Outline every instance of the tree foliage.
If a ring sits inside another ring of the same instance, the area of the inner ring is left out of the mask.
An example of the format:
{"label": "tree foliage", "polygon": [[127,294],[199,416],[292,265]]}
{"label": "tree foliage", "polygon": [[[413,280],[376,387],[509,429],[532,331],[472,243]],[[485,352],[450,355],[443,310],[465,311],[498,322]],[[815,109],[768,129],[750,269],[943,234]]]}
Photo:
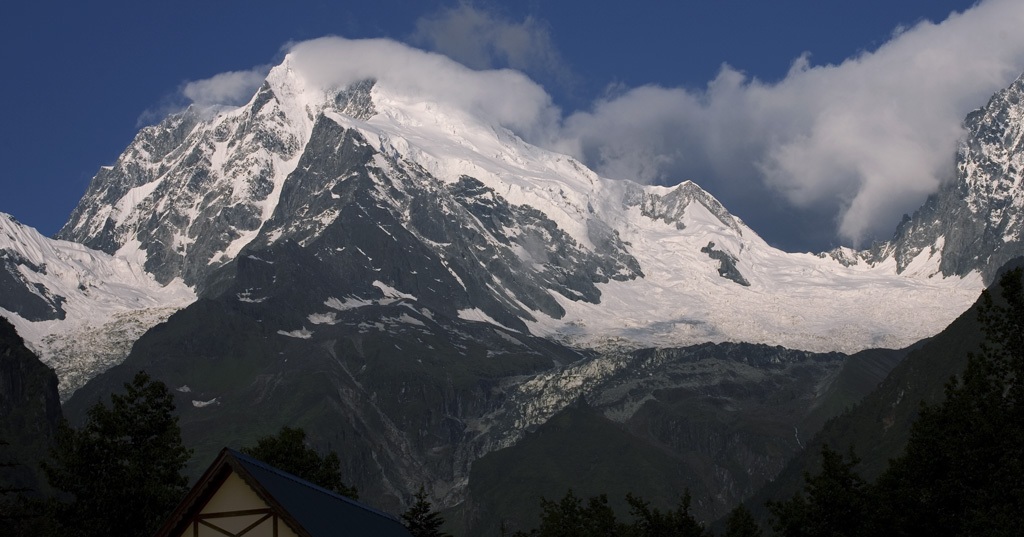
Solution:
{"label": "tree foliage", "polygon": [[805,473],[805,483],[803,492],[799,492],[790,499],[779,502],[769,502],[768,506],[773,518],[772,526],[776,533],[788,537],[812,537],[821,536],[852,537],[873,534],[871,519],[874,508],[872,492],[869,484],[853,470],[860,460],[851,452],[848,459],[824,444],[821,451],[822,465],[820,473],[813,475]]}
{"label": "tree foliage", "polygon": [[627,494],[626,499],[633,519],[631,523],[620,522],[608,501],[607,495],[601,494],[590,498],[585,502],[570,489],[560,501],[541,500],[541,515],[540,526],[529,533],[517,532],[515,536],[565,537],[702,537],[706,534],[703,526],[690,512],[691,499],[688,490],[683,494],[678,508],[668,511],[652,508],[648,502],[637,496]]}
{"label": "tree foliage", "polygon": [[[790,537],[852,537],[882,535],[903,536],[1018,536],[1024,526],[1024,286],[1024,271],[1018,268],[1001,276],[999,300],[985,290],[979,309],[979,321],[986,340],[978,353],[968,355],[964,371],[948,381],[941,403],[922,406],[903,454],[894,460],[875,483],[866,482],[856,471],[859,460],[851,450],[847,457],[823,444],[821,451],[821,468],[818,474],[804,473],[804,488],[789,499],[767,503],[775,535]],[[661,512],[636,496],[626,496],[633,519],[631,525],[618,522],[604,495],[595,496],[585,503],[571,492],[559,501],[542,500],[541,526],[527,535],[546,537],[607,536],[701,536],[706,532],[690,513],[688,493],[675,511]],[[725,521],[726,537],[760,537],[763,533],[751,513],[741,505],[731,512]]]}
{"label": "tree foliage", "polygon": [[725,521],[726,528],[725,537],[762,537],[762,532],[753,515],[744,505],[740,504],[730,512]]}
{"label": "tree foliage", "polygon": [[109,406],[100,401],[89,409],[86,424],[78,431],[63,422],[58,432],[57,443],[51,454],[51,461],[42,465],[49,484],[66,496],[51,504],[59,533],[78,536],[151,535],[187,490],[188,479],[181,474],[192,452],[183,446],[171,393],[163,383],[152,380],[145,372],[139,372],[125,387],[125,394],[112,394]]}
{"label": "tree foliage", "polygon": [[583,499],[579,499],[571,489],[559,502],[541,499],[541,506],[542,512],[539,533],[540,537],[559,537],[610,536],[618,534],[619,527],[615,519],[615,515],[608,503],[607,496],[603,494],[590,498],[584,506]]}
{"label": "tree foliage", "polygon": [[306,432],[301,428],[293,428],[285,426],[275,435],[260,437],[255,447],[242,448],[241,452],[287,472],[325,488],[354,499],[358,499],[358,490],[347,485],[342,481],[339,456],[332,450],[326,456],[322,456],[314,449],[306,445]]}
{"label": "tree foliage", "polygon": [[979,317],[986,340],[979,353],[970,355],[964,372],[947,383],[944,400],[940,404],[922,407],[903,455],[894,461],[878,481],[882,522],[896,535],[1010,535],[1024,527],[1024,425],[1024,292],[1021,269],[1007,272],[1000,280],[1002,301],[996,301],[988,290],[983,294]]}
{"label": "tree foliage", "polygon": [[630,506],[634,521],[632,528],[632,535],[647,537],[702,537],[705,533],[704,528],[690,512],[691,501],[690,490],[686,490],[681,498],[678,507],[674,510],[663,512],[656,508],[652,509],[646,501],[631,494],[627,495],[627,502]]}
{"label": "tree foliage", "polygon": [[415,501],[406,512],[402,514],[403,523],[414,537],[451,537],[439,530],[445,521],[440,514],[433,510],[432,505],[427,498],[425,489],[422,485],[415,496]]}
{"label": "tree foliage", "polygon": [[983,293],[978,317],[986,340],[977,354],[970,354],[964,371],[947,382],[941,403],[922,406],[903,454],[892,462],[874,485],[868,485],[853,471],[857,461],[852,455],[848,461],[824,446],[822,472],[816,476],[805,475],[805,490],[787,501],[769,504],[776,532],[788,536],[847,535],[887,535],[902,536],[1017,535],[1024,524],[1024,425],[1024,287],[1021,269],[1008,272],[1000,279],[1001,300],[996,300],[988,290]]}

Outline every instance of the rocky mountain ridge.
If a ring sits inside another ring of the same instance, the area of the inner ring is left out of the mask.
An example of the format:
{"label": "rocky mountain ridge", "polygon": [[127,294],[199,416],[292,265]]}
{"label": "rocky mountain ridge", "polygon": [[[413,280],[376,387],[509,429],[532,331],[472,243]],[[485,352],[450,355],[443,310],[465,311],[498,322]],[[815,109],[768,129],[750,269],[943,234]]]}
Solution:
{"label": "rocky mountain ridge", "polygon": [[[693,416],[673,393],[714,405],[716,418],[738,424],[734,438],[748,438],[762,425],[739,418],[743,393],[788,398],[787,415],[806,417],[821,406],[846,357],[830,352],[903,347],[939,331],[973,302],[982,286],[983,264],[943,276],[943,264],[956,243],[946,235],[921,236],[869,254],[791,254],[774,249],[694,182],[661,188],[601,178],[574,159],[528,144],[509,129],[448,103],[364,77],[341,86],[322,86],[292,58],[285,58],[245,106],[211,111],[189,109],[142,131],[113,166],[100,170],[60,236],[82,244],[45,240],[12,225],[0,278],[26,298],[6,311],[50,362],[72,362],[102,346],[76,336],[47,340],[77,312],[103,311],[109,320],[89,332],[120,333],[132,352],[80,371],[96,377],[67,400],[69,416],[80,419],[87,406],[141,368],[176,388],[187,440],[202,454],[242,445],[285,424],[304,425],[318,445],[346,446],[343,469],[368,497],[399,509],[422,482],[443,506],[466,500],[474,461],[513,446],[582,397],[592,399],[604,416],[659,449],[671,444],[672,459],[685,458],[719,428],[689,426]],[[699,469],[714,497],[734,499],[752,486],[734,463],[702,455]],[[777,469],[801,433],[785,421],[775,431],[758,480]],[[80,286],[86,273],[122,267],[102,278],[110,296]],[[647,437],[637,431],[655,413],[660,427],[694,434]],[[120,323],[142,311],[159,312],[130,331]],[[70,258],[85,261],[58,273],[56,260]],[[844,408],[838,405],[815,417],[815,424]]]}
{"label": "rocky mountain ridge", "polygon": [[27,343],[60,376],[62,397],[66,397],[84,383],[107,368],[124,360],[135,340],[154,325],[167,319],[170,314],[195,300],[194,292],[178,280],[162,286],[138,264],[122,257],[112,256],[73,242],[50,239],[19,223],[8,215],[0,213],[0,313],[14,324]]}
{"label": "rocky mountain ridge", "polygon": [[57,387],[58,379],[53,370],[47,367],[27,348],[13,326],[5,318],[0,318],[0,464],[0,502],[5,508],[15,504],[15,499],[5,493],[24,490],[32,497],[47,488],[38,464],[44,455],[56,442],[58,428],[62,415]]}
{"label": "rocky mountain ridge", "polygon": [[948,277],[980,272],[987,283],[992,283],[997,270],[1008,261],[1024,253],[1024,190],[1021,183],[1024,173],[1024,77],[1020,77],[1010,86],[994,95],[986,105],[968,115],[964,122],[966,135],[960,144],[955,158],[956,178],[945,184],[911,216],[905,216],[891,240],[874,246],[871,250],[862,253],[861,257],[871,263],[894,258],[899,271],[906,271],[917,257],[927,253],[939,257],[936,273]]}
{"label": "rocky mountain ridge", "polygon": [[[847,266],[832,259],[776,251],[700,187],[688,181],[669,189],[601,178],[575,160],[528,144],[507,129],[428,96],[408,94],[369,78],[341,87],[320,87],[288,57],[245,106],[213,113],[190,109],[143,130],[114,166],[101,170],[59,236],[137,261],[164,283],[179,278],[207,296],[211,274],[246,250],[256,251],[282,239],[308,246],[332,230],[361,229],[367,236],[334,238],[350,244],[323,252],[361,276],[352,296],[371,300],[375,279],[406,294],[444,296],[447,312],[495,322],[583,348],[675,346],[711,341],[749,341],[817,351],[853,351],[876,346],[900,347],[936,332],[969,304],[981,286],[979,277],[929,278],[939,261],[930,251],[917,254],[918,273],[898,275],[892,263]],[[394,246],[375,259],[359,253],[388,242]],[[380,219],[376,228],[355,221]],[[801,293],[791,293],[792,283],[800,281]]]}

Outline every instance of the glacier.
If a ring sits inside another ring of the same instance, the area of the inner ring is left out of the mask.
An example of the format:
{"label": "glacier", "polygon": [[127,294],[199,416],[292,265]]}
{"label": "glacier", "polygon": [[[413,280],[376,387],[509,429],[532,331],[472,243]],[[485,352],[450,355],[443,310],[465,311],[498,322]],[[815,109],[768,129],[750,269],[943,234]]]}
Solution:
{"label": "glacier", "polygon": [[120,256],[112,256],[77,243],[47,238],[4,213],[0,213],[0,257],[11,257],[19,261],[6,266],[19,280],[42,296],[53,297],[62,313],[49,319],[28,320],[18,312],[20,304],[13,302],[0,306],[0,313],[9,319],[29,346],[59,375],[61,397],[66,398],[91,378],[124,359],[136,339],[149,329],[196,299],[194,291],[178,279],[162,286],[137,263]]}
{"label": "glacier", "polygon": [[[369,170],[378,176],[408,176],[408,188],[447,189],[458,203],[492,204],[514,214],[506,223],[471,221],[490,252],[506,252],[528,277],[539,279],[529,300],[495,273],[484,285],[487,294],[519,320],[513,325],[493,305],[465,304],[460,315],[545,337],[582,349],[611,350],[683,346],[706,342],[752,342],[817,352],[852,352],[875,347],[901,348],[939,332],[971,304],[985,284],[979,269],[954,275],[941,272],[942,241],[897,264],[893,256],[836,255],[784,252],[772,247],[692,180],[663,188],[601,177],[574,158],[530,144],[500,122],[459,107],[455,102],[369,78],[342,86],[323,85],[292,53],[270,72],[263,86],[241,107],[211,110],[188,109],[142,131],[112,167],[102,167],[58,238],[35,262],[48,265],[48,256],[77,247],[108,265],[97,277],[113,289],[87,315],[74,313],[65,321],[30,322],[7,310],[32,346],[61,371],[85,368],[85,378],[106,366],[58,365],[82,360],[67,334],[103,334],[129,330],[120,340],[127,341],[205,293],[210,275],[247,252],[289,236],[307,245],[341,216],[330,204],[338,195],[332,190],[348,177],[322,177],[322,183],[282,215],[281,199],[305,170],[298,168],[318,125],[330,121],[375,155]],[[466,271],[488,271],[484,260],[478,266],[458,265],[453,249],[418,232],[416,239],[435,254],[464,290]],[[382,186],[376,203],[398,214],[403,227],[411,224],[410,207]],[[47,281],[46,286],[80,307],[86,294]],[[575,272],[594,281],[577,285],[561,281]],[[114,364],[127,343],[100,363]],[[398,293],[410,294],[391,281],[378,281]],[[553,260],[554,243],[569,257]],[[376,294],[343,298],[372,302]],[[248,291],[238,300],[262,300]],[[725,259],[734,278],[723,276]],[[25,238],[28,244],[41,244],[41,238]]]}

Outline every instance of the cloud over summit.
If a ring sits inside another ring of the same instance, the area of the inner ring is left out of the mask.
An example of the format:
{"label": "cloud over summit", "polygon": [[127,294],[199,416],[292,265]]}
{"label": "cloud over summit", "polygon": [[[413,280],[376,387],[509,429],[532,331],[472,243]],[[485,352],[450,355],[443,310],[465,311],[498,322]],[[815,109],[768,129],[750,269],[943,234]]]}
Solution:
{"label": "cloud over summit", "polygon": [[[438,52],[428,52],[388,39],[351,40],[330,36],[290,45],[286,51],[297,67],[318,84],[340,86],[371,77],[395,89],[446,103],[511,129],[537,144],[573,155],[605,176],[648,183],[673,184],[689,179],[703,186],[760,232],[770,225],[809,237],[817,233],[815,248],[838,244],[864,245],[869,240],[889,237],[903,213],[912,212],[954,172],[953,159],[964,116],[1014,80],[1024,68],[1024,3],[1017,0],[988,0],[938,23],[926,21],[895,29],[889,41],[837,64],[815,65],[812,51],[794,59],[787,74],[775,82],[756,79],[727,64],[703,88],[690,89],[648,85],[622,89],[600,98],[585,109],[562,114],[547,91],[522,72],[547,73],[566,72],[547,25],[533,18],[515,22],[465,3],[420,19],[410,41]],[[229,73],[185,85],[183,93],[195,102],[238,99],[245,89],[257,86],[258,70]]]}
{"label": "cloud over summit", "polygon": [[294,44],[288,51],[293,66],[301,71],[306,79],[322,87],[343,87],[360,80],[375,79],[388,88],[404,94],[451,105],[527,136],[535,135],[539,129],[550,129],[558,114],[547,91],[520,72],[508,69],[492,70],[473,70],[441,54],[423,51],[388,39],[351,40],[339,37],[326,37]]}
{"label": "cloud over summit", "polygon": [[901,213],[912,211],[952,173],[953,156],[965,114],[984,103],[989,95],[1013,82],[1024,66],[1024,34],[1014,29],[1024,26],[1024,3],[1007,0],[991,0],[937,24],[926,21],[894,32],[890,42],[836,65],[813,65],[809,54],[796,59],[785,78],[776,82],[759,81],[728,65],[701,91],[647,85],[595,103],[591,109],[567,116],[557,146],[576,155],[604,175],[667,184],[690,178],[718,195],[728,207],[747,204],[746,211],[759,210],[747,200],[752,192],[780,196],[796,210],[812,210],[837,215],[831,224],[846,242],[855,244],[891,233]]}
{"label": "cloud over summit", "polygon": [[222,105],[237,105],[246,102],[259,87],[267,74],[268,68],[264,66],[244,71],[234,71],[221,73],[209,78],[185,83],[181,89],[181,94],[191,102],[199,106]]}
{"label": "cloud over summit", "polygon": [[464,2],[455,7],[442,9],[431,15],[420,18],[410,39],[411,43],[443,54],[473,69],[487,69],[499,67],[507,67],[535,75],[553,76],[557,79],[568,76],[568,71],[553,41],[548,25],[536,18],[528,16],[520,22],[511,21],[493,12],[478,8],[469,3]]}

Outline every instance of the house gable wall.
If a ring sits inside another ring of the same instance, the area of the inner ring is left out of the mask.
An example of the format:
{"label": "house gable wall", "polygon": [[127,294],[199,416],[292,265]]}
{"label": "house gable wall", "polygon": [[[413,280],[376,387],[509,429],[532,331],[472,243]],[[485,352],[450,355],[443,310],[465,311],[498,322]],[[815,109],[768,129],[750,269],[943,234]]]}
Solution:
{"label": "house gable wall", "polygon": [[[237,535],[258,522],[257,526],[244,533],[244,537],[299,537],[284,521],[270,514],[270,508],[241,477],[232,471],[180,537],[224,537],[225,533],[216,530],[206,524],[211,524],[233,535]],[[274,531],[275,520],[277,528],[276,535]]]}

